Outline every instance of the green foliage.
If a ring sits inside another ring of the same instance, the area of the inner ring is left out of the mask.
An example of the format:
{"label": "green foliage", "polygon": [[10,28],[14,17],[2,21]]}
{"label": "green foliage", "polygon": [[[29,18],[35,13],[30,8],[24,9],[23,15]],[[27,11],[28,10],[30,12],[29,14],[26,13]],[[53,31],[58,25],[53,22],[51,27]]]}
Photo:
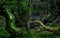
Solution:
{"label": "green foliage", "polygon": [[56,35],[51,33],[52,32],[44,31],[40,32],[30,31],[31,32],[26,32],[23,36],[23,38],[59,38],[60,36],[60,35]]}
{"label": "green foliage", "polygon": [[[15,27],[18,26],[17,28],[19,29],[21,29],[21,32],[22,32],[22,38],[59,38],[60,37],[60,35],[53,34],[52,32],[49,32],[49,31],[36,32],[35,30],[29,30],[29,28],[28,28],[28,31],[26,31],[27,22],[28,20],[34,20],[34,19],[41,20],[42,22],[45,23],[45,25],[50,26],[50,27],[54,27],[56,30],[60,31],[60,26],[59,25],[60,25],[60,20],[59,19],[60,19],[60,15],[59,14],[60,14],[59,11],[60,9],[59,3],[60,1],[59,0],[40,0],[40,1],[33,1],[33,0],[29,0],[28,2],[27,0],[0,0],[0,4],[3,8],[5,8],[5,10],[8,10],[6,12],[9,14],[10,17],[10,20],[9,21],[11,21],[9,23],[11,23],[9,25],[11,24],[11,28],[18,30]],[[3,26],[3,25],[6,25],[4,24],[2,25],[2,27],[0,27],[0,38],[9,38],[10,37],[10,34],[5,30],[5,26]],[[3,20],[2,17],[0,16],[0,20]],[[18,36],[16,38],[20,38],[20,36],[19,37]],[[3,22],[3,21],[0,21],[0,22]],[[35,25],[33,24],[32,26]],[[11,19],[13,19],[12,21]],[[57,5],[57,8],[56,5]],[[46,20],[46,23],[45,20]],[[6,8],[8,8],[6,9]],[[31,19],[31,18],[33,18]],[[16,22],[16,24],[15,23]],[[12,25],[14,25],[12,26]],[[17,25],[15,26],[15,25]],[[5,20],[6,21],[6,20]],[[7,23],[6,23],[7,24]],[[58,24],[58,25],[57,25]],[[28,25],[29,26],[29,25]],[[18,27],[19,27],[19,28]],[[20,31],[19,31],[20,32]]]}
{"label": "green foliage", "polygon": [[10,34],[5,30],[2,28],[0,28],[0,38],[9,38]]}

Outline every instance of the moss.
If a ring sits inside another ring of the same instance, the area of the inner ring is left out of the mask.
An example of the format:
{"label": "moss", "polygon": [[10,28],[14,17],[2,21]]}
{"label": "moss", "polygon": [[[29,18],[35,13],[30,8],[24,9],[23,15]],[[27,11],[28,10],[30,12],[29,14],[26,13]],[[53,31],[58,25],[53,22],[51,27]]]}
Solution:
{"label": "moss", "polygon": [[0,37],[3,38],[3,37],[6,38],[4,37],[8,38],[10,35],[7,31],[2,28],[0,28]]}

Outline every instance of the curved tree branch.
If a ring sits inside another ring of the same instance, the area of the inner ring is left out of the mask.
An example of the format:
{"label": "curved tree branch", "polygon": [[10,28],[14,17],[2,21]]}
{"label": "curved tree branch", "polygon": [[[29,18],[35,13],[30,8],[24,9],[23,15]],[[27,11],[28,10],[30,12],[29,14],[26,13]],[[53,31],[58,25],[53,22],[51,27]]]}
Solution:
{"label": "curved tree branch", "polygon": [[6,17],[7,15],[6,20],[6,30],[12,35],[10,36],[18,35],[15,33],[20,33],[21,29],[16,27],[15,24],[15,18],[13,14],[11,13],[9,9],[6,9],[6,15],[7,13]]}
{"label": "curved tree branch", "polygon": [[57,32],[56,31],[54,28],[50,27],[48,27],[45,25],[39,20],[34,20],[36,21],[27,21],[30,22],[36,22],[40,24],[40,26],[42,26],[45,30],[53,32]]}

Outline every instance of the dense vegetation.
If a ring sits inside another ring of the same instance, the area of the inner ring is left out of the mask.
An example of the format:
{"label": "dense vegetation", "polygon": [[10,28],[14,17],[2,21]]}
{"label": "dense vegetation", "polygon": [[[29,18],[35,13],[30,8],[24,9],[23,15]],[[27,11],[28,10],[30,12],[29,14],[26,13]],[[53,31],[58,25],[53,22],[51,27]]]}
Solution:
{"label": "dense vegetation", "polygon": [[59,6],[60,1],[58,0],[0,0],[0,38],[59,38],[60,36],[60,12],[59,14],[60,10],[60,4]]}

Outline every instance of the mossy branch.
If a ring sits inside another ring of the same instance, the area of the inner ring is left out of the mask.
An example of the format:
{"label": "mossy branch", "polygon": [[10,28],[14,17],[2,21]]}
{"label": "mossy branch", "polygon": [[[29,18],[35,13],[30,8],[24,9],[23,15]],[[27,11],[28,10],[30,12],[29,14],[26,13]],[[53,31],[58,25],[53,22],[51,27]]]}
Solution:
{"label": "mossy branch", "polygon": [[7,14],[8,18],[8,20],[6,20],[8,24],[9,27],[6,27],[11,29],[12,29],[12,30],[17,32],[21,30],[21,29],[16,27],[15,24],[15,16],[11,13],[9,9],[6,9]]}
{"label": "mossy branch", "polygon": [[53,27],[48,27],[45,25],[39,20],[34,20],[36,21],[27,21],[30,22],[36,22],[40,24],[40,26],[42,26],[45,30],[53,32],[57,32],[56,31]]}

